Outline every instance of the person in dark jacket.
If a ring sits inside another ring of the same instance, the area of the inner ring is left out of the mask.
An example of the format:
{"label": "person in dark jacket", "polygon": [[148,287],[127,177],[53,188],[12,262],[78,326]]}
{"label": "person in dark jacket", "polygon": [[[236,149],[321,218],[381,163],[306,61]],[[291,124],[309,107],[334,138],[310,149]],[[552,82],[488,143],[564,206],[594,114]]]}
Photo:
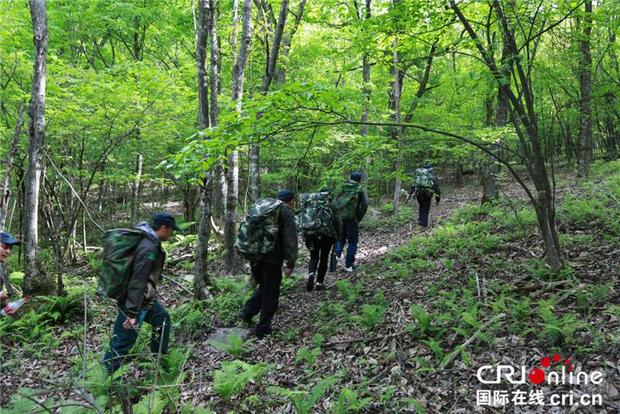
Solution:
{"label": "person in dark jacket", "polygon": [[[336,243],[335,250],[336,259],[339,260],[341,259],[345,244],[348,243],[348,247],[345,262],[345,271],[351,272],[356,268],[355,259],[359,238],[359,224],[366,214],[368,207],[368,196],[364,188],[361,187],[357,197],[357,204],[355,208],[355,218],[351,219],[343,219],[342,228],[342,232],[340,238]],[[362,174],[359,172],[351,172],[349,183],[355,183],[360,186],[362,179]]]}
{"label": "person in dark jacket", "polygon": [[[308,267],[308,278],[306,284],[306,290],[311,291],[315,288],[314,284],[316,275],[316,290],[325,290],[324,282],[328,267],[328,263],[331,251],[336,242],[336,238],[323,235],[306,236],[305,244],[310,253],[310,259]],[[336,235],[342,234],[342,221],[339,219],[336,211],[332,209],[334,219],[332,225]],[[322,188],[321,193],[329,193],[329,188]]]}
{"label": "person in dark jacket", "polygon": [[433,196],[435,197],[436,205],[440,202],[441,193],[438,181],[435,175],[431,164],[424,165],[424,170],[426,170],[426,174],[432,179],[432,185],[420,186],[413,184],[408,198],[415,194],[419,207],[418,224],[423,227],[428,227],[428,222],[431,204]]}
{"label": "person in dark jacket", "polygon": [[153,215],[151,224],[143,222],[136,227],[144,233],[144,237],[137,246],[133,263],[133,275],[130,280],[126,292],[118,300],[119,311],[114,326],[109,350],[104,357],[104,364],[111,374],[120,367],[122,358],[127,355],[135,343],[138,336],[138,329],[144,321],[153,326],[150,347],[152,353],[167,353],[171,324],[170,317],[165,307],[157,301],[157,285],[160,281],[165,259],[165,253],[161,246],[161,242],[170,240],[175,232],[180,230],[173,216],[167,213],[157,213]]}
{"label": "person in dark jacket", "polygon": [[249,326],[252,322],[252,318],[260,312],[260,319],[255,329],[255,334],[259,339],[272,332],[271,323],[278,306],[282,276],[282,269],[285,262],[284,274],[288,277],[292,274],[298,254],[298,240],[295,216],[293,212],[295,199],[294,192],[285,188],[278,193],[278,199],[282,201],[278,217],[278,235],[275,247],[273,251],[256,262],[251,263],[252,276],[258,285],[253,295],[246,303],[240,313],[241,319]]}

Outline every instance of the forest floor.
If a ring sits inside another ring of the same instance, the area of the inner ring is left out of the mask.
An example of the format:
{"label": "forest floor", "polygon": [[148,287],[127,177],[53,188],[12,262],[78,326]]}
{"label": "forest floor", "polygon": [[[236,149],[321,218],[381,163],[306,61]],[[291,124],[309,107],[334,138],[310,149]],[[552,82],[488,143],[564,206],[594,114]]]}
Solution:
{"label": "forest floor", "polygon": [[[432,226],[422,231],[409,203],[395,217],[387,214],[387,206],[373,206],[362,227],[356,272],[327,274],[327,291],[306,292],[303,266],[290,278],[284,280],[279,310],[274,320],[275,334],[264,339],[246,338],[236,313],[251,291],[246,275],[215,277],[214,297],[206,302],[194,302],[179,284],[190,287],[191,277],[180,276],[191,272],[191,236],[181,237],[171,246],[170,273],[178,283],[163,283],[160,300],[171,312],[173,324],[172,354],[163,362],[144,354],[149,332],[142,329],[134,360],[118,373],[130,393],[134,412],[265,412],[467,413],[472,412],[543,413],[620,413],[620,285],[618,269],[620,258],[620,162],[600,165],[594,178],[579,185],[568,173],[558,179],[558,223],[567,266],[559,273],[550,272],[542,261],[544,250],[536,229],[536,219],[521,190],[509,180],[503,184],[504,197],[496,204],[479,207],[480,188],[472,183],[446,190],[441,202],[431,208]],[[91,265],[75,269],[68,298],[39,300],[16,321],[2,326],[10,336],[2,342],[2,403],[8,412],[46,412],[46,407],[72,404],[76,412],[91,412],[83,406],[120,407],[107,395],[111,387],[99,364],[116,313],[112,303],[92,294]],[[476,376],[480,366],[502,364],[514,367],[516,380],[536,366],[546,373],[561,372],[564,362],[576,374],[603,372],[601,384],[533,384],[526,378],[525,384],[482,384]],[[506,405],[487,406],[480,398],[488,390],[509,398]],[[583,395],[601,397],[599,405],[586,407]],[[541,359],[557,355],[560,359],[547,368]],[[564,398],[563,405],[551,406],[554,395]],[[542,393],[545,405],[536,405],[536,392]],[[211,267],[215,275],[221,266],[216,258]]]}

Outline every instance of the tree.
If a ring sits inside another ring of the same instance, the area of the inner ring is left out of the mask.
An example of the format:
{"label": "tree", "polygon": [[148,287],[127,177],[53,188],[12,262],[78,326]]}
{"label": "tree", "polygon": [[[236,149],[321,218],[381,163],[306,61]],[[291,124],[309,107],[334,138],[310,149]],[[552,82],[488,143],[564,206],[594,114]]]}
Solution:
{"label": "tree", "polygon": [[588,176],[593,156],[592,117],[592,110],[591,106],[592,102],[592,57],[590,47],[592,28],[592,0],[585,0],[584,4],[585,10],[582,25],[583,27],[581,36],[580,47],[581,58],[580,61],[580,76],[581,108],[580,123],[581,121],[580,136],[580,149],[579,168],[578,175],[583,178]]}
{"label": "tree", "polygon": [[25,263],[24,292],[28,293],[43,292],[49,292],[51,287],[47,281],[45,275],[40,272],[37,262],[38,234],[38,226],[39,196],[41,181],[45,167],[43,160],[43,155],[45,139],[45,113],[46,91],[46,62],[48,38],[46,0],[30,0],[30,10],[33,24],[35,57],[34,62],[32,88],[29,110],[30,121],[29,134],[27,185],[25,207]]}

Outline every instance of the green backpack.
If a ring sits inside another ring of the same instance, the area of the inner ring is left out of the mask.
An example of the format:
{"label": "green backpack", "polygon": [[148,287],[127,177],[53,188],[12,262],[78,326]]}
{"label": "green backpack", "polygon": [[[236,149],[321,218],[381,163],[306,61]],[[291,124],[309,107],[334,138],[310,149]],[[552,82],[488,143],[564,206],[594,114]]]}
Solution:
{"label": "green backpack", "polygon": [[126,292],[133,270],[133,261],[135,252],[138,245],[145,235],[142,231],[135,229],[114,229],[106,232],[103,238],[103,261],[98,281],[98,286],[97,290],[104,295],[114,299],[118,299]]}
{"label": "green backpack", "polygon": [[357,220],[357,208],[359,200],[359,194],[361,190],[361,185],[353,181],[347,181],[344,185],[340,193],[332,203],[335,210],[342,220]]}
{"label": "green backpack", "polygon": [[277,241],[279,229],[279,218],[280,208],[284,202],[271,198],[265,198],[257,201],[253,207],[249,210],[245,220],[240,225],[239,230],[234,245],[241,256],[251,261],[257,261],[274,250]]}
{"label": "green backpack", "polygon": [[415,171],[414,180],[414,184],[417,189],[426,189],[430,190],[434,187],[435,179],[432,169],[428,168],[417,168]]}
{"label": "green backpack", "polygon": [[337,237],[337,231],[334,225],[335,214],[330,205],[329,192],[320,192],[318,193],[309,193],[300,195],[300,211],[298,215],[298,228],[305,237],[312,236],[323,236],[333,238]]}

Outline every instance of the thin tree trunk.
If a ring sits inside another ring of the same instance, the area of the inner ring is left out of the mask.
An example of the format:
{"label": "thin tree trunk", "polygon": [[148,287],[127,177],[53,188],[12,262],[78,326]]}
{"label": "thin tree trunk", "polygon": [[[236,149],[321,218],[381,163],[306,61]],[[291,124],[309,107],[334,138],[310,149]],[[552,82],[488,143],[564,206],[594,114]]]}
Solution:
{"label": "thin tree trunk", "polygon": [[[280,11],[273,39],[272,47],[267,60],[266,70],[262,86],[262,93],[268,92],[275,75],[275,69],[277,64],[282,42],[283,34],[284,29],[288,12],[288,8],[289,0],[282,0]],[[260,144],[257,142],[251,142],[249,159],[250,163],[250,188],[252,201],[254,202],[260,198]]]}
{"label": "thin tree trunk", "polygon": [[33,23],[35,56],[34,60],[32,89],[29,112],[30,118],[29,134],[30,138],[28,156],[29,162],[27,176],[27,187],[25,197],[25,264],[24,293],[49,292],[52,287],[44,280],[44,275],[40,274],[36,259],[38,244],[38,216],[41,179],[44,172],[43,154],[45,138],[45,105],[46,83],[46,56],[48,39],[46,5],[46,0],[30,0],[30,10]]}
{"label": "thin tree trunk", "polygon": [[237,37],[238,15],[238,8],[239,0],[233,0],[233,27],[231,39],[231,54],[232,56],[236,56],[237,50],[236,51],[237,45]]}
{"label": "thin tree trunk", "polygon": [[[290,12],[295,16],[294,23],[290,31],[284,35],[280,61],[284,64],[275,69],[275,78],[276,82],[280,84],[284,83],[286,76],[286,68],[287,58],[291,48],[292,40],[297,31],[299,27],[305,10],[306,0],[301,0],[298,8],[297,13]],[[371,0],[367,0],[368,3]]]}
{"label": "thin tree trunk", "polygon": [[[400,110],[402,88],[404,78],[404,74],[399,67],[398,44],[398,34],[395,32],[392,44],[392,65],[391,72],[393,76],[389,98],[389,108],[392,113],[390,116],[395,123],[401,124],[401,108]],[[391,138],[396,141],[396,145],[397,151],[394,169],[397,175],[394,182],[393,205],[393,214],[397,214],[399,209],[402,180],[400,176],[402,167],[402,139],[403,131],[402,127],[393,127],[390,132]],[[401,0],[392,0],[392,6],[394,9]]]}
{"label": "thin tree trunk", "polygon": [[206,63],[206,52],[208,33],[209,5],[209,0],[199,0],[198,5],[199,9],[197,33],[196,38],[196,57],[198,100],[198,128],[205,129],[210,126],[209,119],[209,98],[207,85],[208,79],[205,65]]}
{"label": "thin tree trunk", "polygon": [[587,177],[589,173],[593,157],[592,118],[592,110],[591,106],[592,94],[592,57],[590,47],[592,27],[592,0],[585,0],[585,13],[582,24],[583,28],[580,45],[581,58],[580,73],[581,106],[580,121],[581,125],[580,134],[580,153],[578,173],[579,177]]}
{"label": "thin tree trunk", "polygon": [[[205,299],[209,296],[206,288],[210,283],[207,266],[208,256],[208,248],[211,224],[211,206],[210,204],[209,177],[208,174],[200,188],[200,215],[198,229],[196,248],[194,272],[194,296],[198,299]],[[209,115],[208,102],[207,79],[205,69],[207,34],[209,27],[209,0],[199,0],[199,12],[197,38],[197,50],[198,104],[198,128],[205,129],[209,127]]]}
{"label": "thin tree trunk", "polygon": [[[364,108],[361,117],[361,122],[368,122],[369,116],[369,110],[371,99],[371,90],[370,86],[371,74],[371,68],[368,54],[364,52],[362,59],[362,68],[363,82],[362,91],[364,98]],[[368,141],[369,127],[368,125],[362,125],[360,132],[365,140],[367,153],[365,173],[367,178],[371,163],[370,148],[370,142]],[[365,19],[367,20],[371,18],[371,0],[365,0]]]}
{"label": "thin tree trunk", "polygon": [[[229,153],[228,158],[227,178],[228,184],[226,202],[226,212],[224,230],[225,261],[227,268],[231,271],[237,270],[238,262],[238,258],[234,246],[234,242],[236,234],[237,212],[237,208],[239,196],[239,167],[238,152],[236,148]],[[244,80],[244,74],[250,47],[252,27],[252,0],[244,0],[242,23],[241,45],[233,69],[232,99],[235,104],[235,110],[241,114]]]}
{"label": "thin tree trunk", "polygon": [[131,204],[131,223],[138,223],[139,202],[141,183],[141,179],[143,167],[143,156],[139,152],[136,156],[135,177],[132,187]]}

